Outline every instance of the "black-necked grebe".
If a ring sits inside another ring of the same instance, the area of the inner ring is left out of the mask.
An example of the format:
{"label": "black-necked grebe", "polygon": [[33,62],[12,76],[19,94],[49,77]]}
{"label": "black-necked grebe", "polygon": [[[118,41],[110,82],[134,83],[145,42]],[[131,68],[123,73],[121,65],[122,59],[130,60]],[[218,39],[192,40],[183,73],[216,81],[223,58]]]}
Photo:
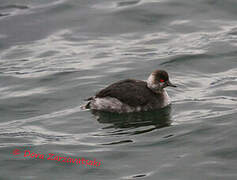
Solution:
{"label": "black-necked grebe", "polygon": [[98,92],[96,95],[87,99],[88,103],[85,106],[85,108],[95,110],[123,113],[134,112],[146,111],[151,110],[162,108],[170,104],[170,100],[168,95],[164,88],[168,86],[177,87],[169,81],[169,77],[167,72],[163,70],[156,70],[148,77],[147,81],[145,81],[130,79],[123,80],[112,84]]}

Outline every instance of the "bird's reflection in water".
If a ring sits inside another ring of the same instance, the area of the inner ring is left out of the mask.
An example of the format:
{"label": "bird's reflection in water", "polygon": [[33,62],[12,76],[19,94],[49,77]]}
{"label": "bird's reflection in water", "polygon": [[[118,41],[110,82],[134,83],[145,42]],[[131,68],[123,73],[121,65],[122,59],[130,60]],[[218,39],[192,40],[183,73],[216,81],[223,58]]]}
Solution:
{"label": "bird's reflection in water", "polygon": [[103,128],[104,129],[109,129],[113,128],[113,135],[124,134],[139,134],[151,131],[155,129],[162,128],[170,125],[171,123],[170,115],[171,109],[171,105],[166,107],[158,110],[152,111],[143,112],[129,113],[120,114],[116,113],[106,112],[96,111],[92,111],[99,123],[107,124],[109,125]]}

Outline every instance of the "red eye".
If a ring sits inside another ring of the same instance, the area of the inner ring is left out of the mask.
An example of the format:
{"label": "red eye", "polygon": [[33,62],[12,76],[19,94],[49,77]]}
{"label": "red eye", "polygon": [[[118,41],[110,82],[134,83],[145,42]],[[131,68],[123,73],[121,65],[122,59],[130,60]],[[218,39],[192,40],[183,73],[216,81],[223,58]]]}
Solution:
{"label": "red eye", "polygon": [[160,82],[164,82],[164,80],[162,79],[160,79]]}

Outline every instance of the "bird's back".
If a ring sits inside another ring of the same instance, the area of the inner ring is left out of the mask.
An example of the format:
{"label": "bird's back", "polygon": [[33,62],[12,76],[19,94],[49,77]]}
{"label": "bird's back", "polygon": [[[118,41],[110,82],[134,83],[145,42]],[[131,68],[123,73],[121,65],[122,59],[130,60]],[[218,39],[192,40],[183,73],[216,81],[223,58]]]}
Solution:
{"label": "bird's back", "polygon": [[154,97],[156,100],[157,95],[151,90],[147,87],[147,83],[143,81],[130,79],[125,79],[127,80],[124,80],[114,83],[98,92],[95,97],[98,98],[111,97],[116,98],[122,102],[129,105],[134,107],[139,106],[144,106],[154,100]]}

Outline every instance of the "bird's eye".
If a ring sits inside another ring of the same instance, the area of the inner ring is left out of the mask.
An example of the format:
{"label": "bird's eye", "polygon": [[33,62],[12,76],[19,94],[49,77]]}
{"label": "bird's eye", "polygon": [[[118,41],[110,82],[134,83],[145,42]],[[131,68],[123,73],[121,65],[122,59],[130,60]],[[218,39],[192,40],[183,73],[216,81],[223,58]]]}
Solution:
{"label": "bird's eye", "polygon": [[160,82],[164,82],[164,79],[160,79]]}

